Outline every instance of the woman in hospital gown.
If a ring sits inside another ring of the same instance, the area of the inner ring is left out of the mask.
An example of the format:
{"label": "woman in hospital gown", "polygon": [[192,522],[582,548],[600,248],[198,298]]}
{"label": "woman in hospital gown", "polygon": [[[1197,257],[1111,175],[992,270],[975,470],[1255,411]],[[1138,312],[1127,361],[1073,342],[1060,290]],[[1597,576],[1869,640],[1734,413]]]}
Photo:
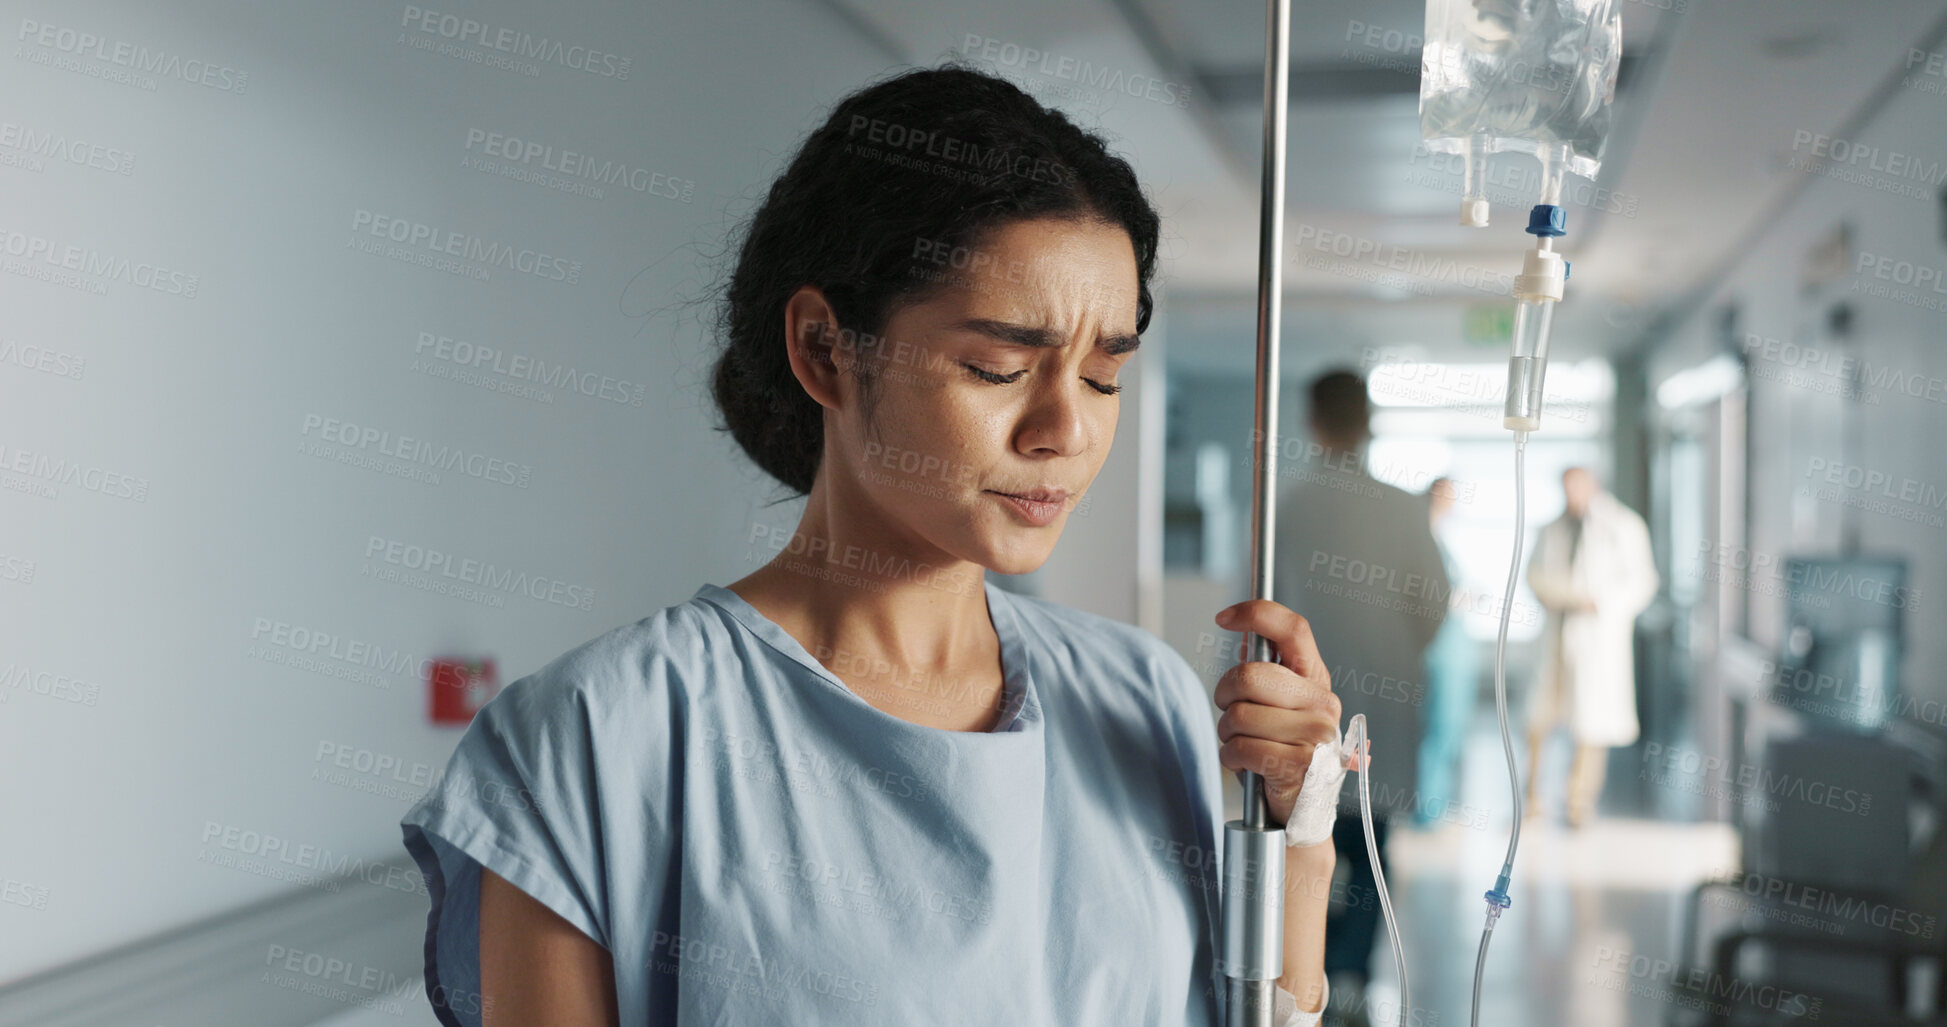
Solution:
{"label": "woman in hospital gown", "polygon": [[[807,500],[802,522],[770,563],[729,587],[704,583],[687,600],[587,641],[510,685],[477,714],[439,780],[403,820],[404,842],[430,882],[425,981],[442,1024],[1216,1025],[1226,998],[1218,961],[1222,773],[1246,768],[1264,774],[1274,822],[1290,815],[1314,744],[1337,737],[1339,708],[1307,625],[1276,603],[1245,601],[1218,615],[1220,626],[1271,638],[1282,660],[1230,669],[1211,704],[1194,670],[1170,646],[1133,626],[994,587],[984,576],[1039,567],[1071,517],[1078,531],[1128,512],[1081,504],[1115,434],[1117,377],[1147,323],[1159,225],[1129,166],[1089,135],[1001,79],[950,67],[895,76],[844,99],[796,154],[750,222],[725,299],[725,347],[713,381],[715,403],[733,439],[757,465]],[[1333,863],[1330,843],[1289,850],[1285,957],[1277,1023],[1310,1024],[1323,1004],[1323,921]]]}

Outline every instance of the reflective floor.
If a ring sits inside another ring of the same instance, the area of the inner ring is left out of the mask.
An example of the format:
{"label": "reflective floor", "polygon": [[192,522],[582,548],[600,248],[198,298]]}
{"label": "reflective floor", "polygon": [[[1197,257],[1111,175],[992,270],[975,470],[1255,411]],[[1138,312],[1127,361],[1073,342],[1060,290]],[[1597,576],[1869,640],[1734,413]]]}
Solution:
{"label": "reflective floor", "polygon": [[[1573,1024],[1583,1027],[1662,1024],[1668,1022],[1672,1001],[1663,976],[1642,973],[1638,957],[1673,962],[1679,954],[1683,905],[1694,882],[1735,865],[1735,839],[1726,825],[1668,823],[1626,819],[1598,819],[1576,832],[1551,822],[1530,820],[1523,830],[1512,890],[1513,906],[1494,930],[1485,970],[1481,1021],[1504,1026]],[[1482,895],[1492,884],[1506,852],[1506,817],[1484,830],[1455,825],[1395,835],[1388,855],[1395,868],[1393,890],[1413,979],[1415,1007],[1426,1010],[1425,1023],[1466,1023],[1485,908]],[[1374,960],[1373,1008],[1396,1008],[1390,951],[1384,946]]]}
{"label": "reflective floor", "polygon": [[[1684,906],[1695,882],[1737,868],[1737,841],[1729,825],[1602,815],[1580,829],[1567,828],[1544,788],[1545,815],[1527,817],[1516,856],[1511,909],[1495,928],[1485,969],[1481,1022],[1499,1027],[1644,1027],[1691,1022],[1668,986],[1673,970],[1658,969],[1679,959]],[[1388,841],[1389,885],[1404,940],[1414,995],[1408,1018],[1409,1027],[1468,1024],[1475,964],[1485,915],[1484,899],[1507,853],[1511,803],[1504,756],[1495,722],[1483,712],[1472,724],[1463,763],[1458,812],[1424,830],[1396,830]],[[1399,998],[1390,946],[1382,929],[1373,958],[1373,981],[1365,1003],[1376,1023],[1396,1023]],[[1652,802],[1630,776],[1611,771],[1603,810],[1634,809]],[[1565,771],[1566,753],[1548,750],[1544,763]],[[1237,816],[1235,781],[1227,781],[1228,816]]]}

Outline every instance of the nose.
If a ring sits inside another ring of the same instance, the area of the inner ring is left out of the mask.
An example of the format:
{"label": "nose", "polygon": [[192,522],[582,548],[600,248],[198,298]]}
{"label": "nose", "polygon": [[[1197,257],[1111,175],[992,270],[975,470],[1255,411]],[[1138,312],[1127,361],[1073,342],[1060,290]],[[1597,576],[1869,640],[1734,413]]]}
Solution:
{"label": "nose", "polygon": [[1070,457],[1086,452],[1093,439],[1095,428],[1085,404],[1088,398],[1079,391],[1091,387],[1070,373],[1071,382],[1040,389],[1025,413],[1016,433],[1016,447],[1024,455]]}

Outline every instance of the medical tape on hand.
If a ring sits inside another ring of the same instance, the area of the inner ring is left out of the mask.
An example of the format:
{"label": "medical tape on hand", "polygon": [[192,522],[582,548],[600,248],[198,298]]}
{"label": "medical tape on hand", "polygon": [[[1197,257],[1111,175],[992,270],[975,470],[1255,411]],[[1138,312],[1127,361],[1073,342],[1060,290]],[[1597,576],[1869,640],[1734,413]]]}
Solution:
{"label": "medical tape on hand", "polygon": [[1307,846],[1317,844],[1330,839],[1338,813],[1339,792],[1347,767],[1338,742],[1334,741],[1315,746],[1299,795],[1285,826],[1288,846]]}

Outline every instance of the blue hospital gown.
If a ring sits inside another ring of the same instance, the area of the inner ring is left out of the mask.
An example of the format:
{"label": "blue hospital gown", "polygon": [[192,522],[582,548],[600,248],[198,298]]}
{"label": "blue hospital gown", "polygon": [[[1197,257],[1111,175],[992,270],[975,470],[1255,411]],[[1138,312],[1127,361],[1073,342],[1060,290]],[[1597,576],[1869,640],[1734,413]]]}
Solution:
{"label": "blue hospital gown", "polygon": [[664,1025],[1216,1025],[1223,1001],[1214,948],[1220,914],[1221,777],[1212,704],[1188,662],[1156,637],[1129,625],[1002,589],[984,584],[1005,678],[1002,721],[992,732],[955,732],[908,723],[863,701],[781,628],[729,589],[706,583],[687,601],[583,643],[506,688],[475,716],[438,781],[401,821],[405,845],[427,878],[431,897],[425,952],[427,990],[442,1024],[479,1024],[478,915],[479,868],[490,867],[612,953],[621,1024]]}

